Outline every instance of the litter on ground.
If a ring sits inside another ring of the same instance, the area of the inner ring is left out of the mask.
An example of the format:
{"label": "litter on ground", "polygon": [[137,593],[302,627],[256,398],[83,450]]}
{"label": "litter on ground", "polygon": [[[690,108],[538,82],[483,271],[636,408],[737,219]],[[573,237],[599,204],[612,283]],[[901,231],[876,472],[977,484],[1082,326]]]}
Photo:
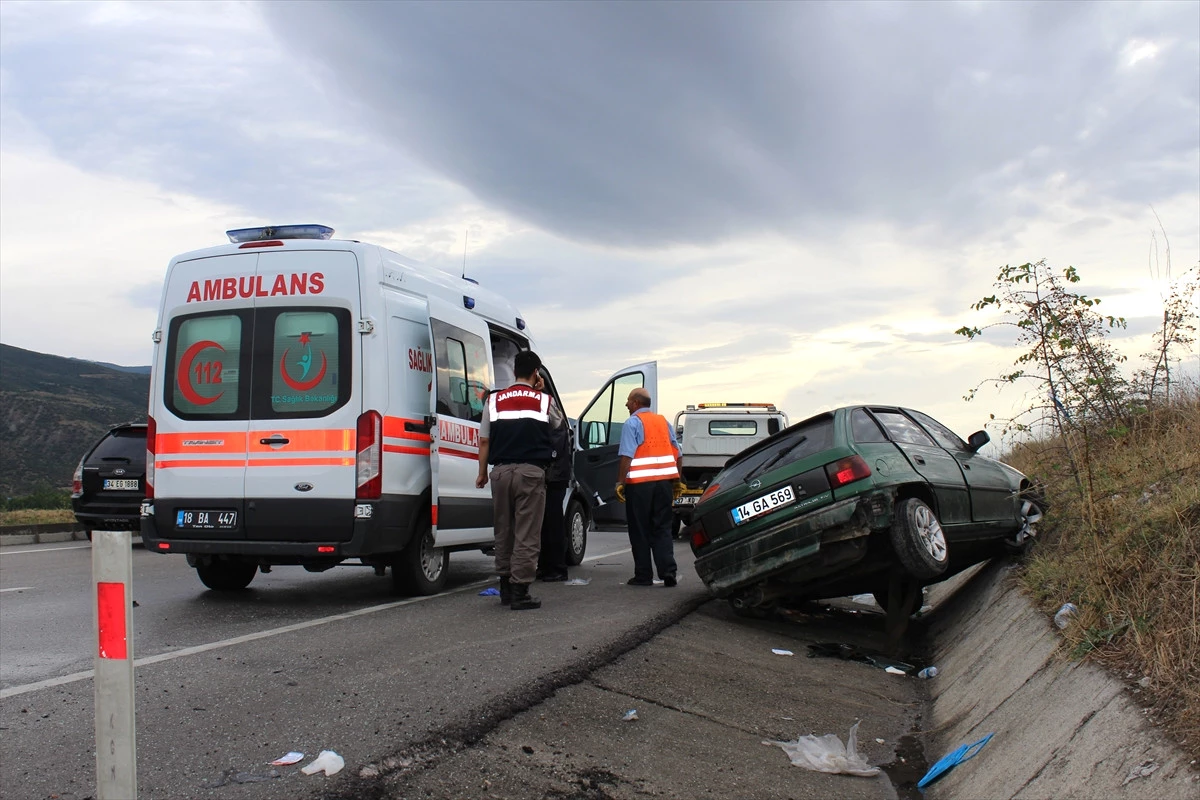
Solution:
{"label": "litter on ground", "polygon": [[570,586],[584,586],[590,584],[591,580],[590,578],[574,578],[565,582],[565,585]]}
{"label": "litter on ground", "polygon": [[773,648],[772,651],[773,654],[783,656],[793,656],[794,654],[792,651],[784,649]]}
{"label": "litter on ground", "polygon": [[1158,770],[1160,766],[1156,761],[1148,760],[1131,769],[1122,784],[1122,786],[1126,785],[1134,780],[1148,777]]}
{"label": "litter on ground", "polygon": [[974,757],[988,742],[995,734],[990,733],[981,739],[973,743],[961,745],[953,751],[936,762],[921,779],[917,785],[918,789],[922,789],[939,779],[958,765]]}
{"label": "litter on ground", "polygon": [[479,596],[499,596],[500,592],[496,587],[489,587],[479,592]]}
{"label": "litter on ground", "polygon": [[623,717],[623,721],[634,721],[638,719],[638,717],[636,709],[631,709],[625,713]]}
{"label": "litter on ground", "polygon": [[811,735],[799,737],[795,742],[763,741],[762,744],[779,746],[786,752],[792,764],[814,771],[869,777],[876,775],[880,772],[879,768],[869,765],[857,751],[857,731],[860,723],[856,722],[850,729],[848,739],[845,746],[836,734],[829,734],[819,737]]}
{"label": "litter on ground", "polygon": [[300,770],[305,774],[310,775],[322,772],[327,776],[331,776],[337,774],[345,765],[344,759],[334,751],[326,750],[322,750],[316,759]]}
{"label": "litter on ground", "polygon": [[269,763],[274,766],[291,765],[299,762],[304,756],[302,752],[292,751],[279,758]]}
{"label": "litter on ground", "polygon": [[845,643],[829,642],[808,645],[809,652],[808,657],[827,657],[860,662],[885,669],[891,667],[900,670],[902,674],[910,674],[916,669],[914,665],[890,658],[884,654]]}

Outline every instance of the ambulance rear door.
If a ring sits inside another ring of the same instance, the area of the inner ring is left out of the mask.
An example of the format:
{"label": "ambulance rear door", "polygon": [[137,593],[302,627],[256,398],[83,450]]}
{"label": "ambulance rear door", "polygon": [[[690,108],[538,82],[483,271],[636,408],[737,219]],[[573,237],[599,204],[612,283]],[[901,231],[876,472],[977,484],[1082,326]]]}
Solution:
{"label": "ambulance rear door", "polygon": [[347,541],[352,537],[356,488],[356,430],[362,408],[361,337],[357,331],[360,303],[358,263],[354,252],[328,249],[292,249],[259,253],[256,284],[254,359],[245,489],[247,538],[260,541],[325,542]]}
{"label": "ambulance rear door", "polygon": [[253,300],[239,298],[237,284],[254,281],[257,253],[238,253],[177,262],[169,272],[163,298],[165,345],[155,371],[164,378],[151,389],[156,429],[153,478],[157,530],[166,538],[201,539],[244,539],[244,495],[250,403],[253,326]]}
{"label": "ambulance rear door", "polygon": [[430,334],[433,346],[434,380],[430,395],[431,413],[436,419],[431,435],[432,502],[431,519],[436,546],[442,546],[487,541],[493,538],[491,493],[488,488],[475,488],[479,458],[479,431],[487,392],[494,388],[490,334],[485,321],[468,311],[435,297],[428,298]]}
{"label": "ambulance rear door", "polygon": [[631,390],[642,387],[648,389],[652,401],[651,410],[657,411],[657,361],[652,361],[624,368],[611,376],[578,418],[578,444],[574,463],[575,475],[584,493],[594,505],[593,518],[599,524],[625,524],[625,506],[616,499],[615,485],[619,470],[619,448],[622,429],[629,416],[625,403]]}

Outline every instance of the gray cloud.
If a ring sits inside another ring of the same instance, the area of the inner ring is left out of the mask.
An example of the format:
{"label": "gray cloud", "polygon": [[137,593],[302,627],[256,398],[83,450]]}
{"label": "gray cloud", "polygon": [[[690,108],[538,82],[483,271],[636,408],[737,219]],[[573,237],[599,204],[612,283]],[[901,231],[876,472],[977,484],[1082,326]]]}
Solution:
{"label": "gray cloud", "polygon": [[[1196,67],[1200,8],[1194,4],[900,4],[466,3],[279,3],[263,6],[274,31],[304,59],[320,64],[329,90],[353,94],[381,134],[491,203],[569,238],[647,246],[704,241],[761,230],[797,234],[859,219],[883,219],[965,236],[1011,214],[1036,215],[1040,203],[1010,196],[1020,187],[1035,197],[1049,175],[1061,171],[1098,201],[1115,199],[1141,203],[1196,188],[1200,85]],[[1158,56],[1126,69],[1121,54],[1134,36],[1160,43]]]}

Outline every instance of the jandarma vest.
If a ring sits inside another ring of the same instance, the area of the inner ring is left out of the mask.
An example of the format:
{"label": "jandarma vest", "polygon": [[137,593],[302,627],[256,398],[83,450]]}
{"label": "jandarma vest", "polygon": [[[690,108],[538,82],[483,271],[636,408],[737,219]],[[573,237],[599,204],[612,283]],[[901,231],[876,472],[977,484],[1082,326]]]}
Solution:
{"label": "jandarma vest", "polygon": [[515,463],[531,463],[548,465],[553,456],[549,415],[550,396],[524,385],[516,384],[510,388],[493,393],[488,399],[489,427],[489,453],[488,462],[493,465]]}
{"label": "jandarma vest", "polygon": [[634,453],[626,479],[626,483],[634,483],[678,479],[679,475],[674,448],[671,443],[668,424],[663,416],[649,412],[643,412],[636,415],[643,427],[644,440]]}

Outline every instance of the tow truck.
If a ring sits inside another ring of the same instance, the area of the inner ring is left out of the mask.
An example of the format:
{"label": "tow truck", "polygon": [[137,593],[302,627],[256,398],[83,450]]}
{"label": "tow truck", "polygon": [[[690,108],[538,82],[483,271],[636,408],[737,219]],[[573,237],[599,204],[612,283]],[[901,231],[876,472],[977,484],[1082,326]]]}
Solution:
{"label": "tow truck", "polygon": [[681,449],[682,479],[687,487],[673,503],[672,535],[678,536],[683,526],[691,522],[692,510],[712,479],[719,473],[729,459],[748,447],[788,427],[788,416],[772,403],[741,402],[737,403],[704,403],[688,405],[673,418],[676,437]]}

